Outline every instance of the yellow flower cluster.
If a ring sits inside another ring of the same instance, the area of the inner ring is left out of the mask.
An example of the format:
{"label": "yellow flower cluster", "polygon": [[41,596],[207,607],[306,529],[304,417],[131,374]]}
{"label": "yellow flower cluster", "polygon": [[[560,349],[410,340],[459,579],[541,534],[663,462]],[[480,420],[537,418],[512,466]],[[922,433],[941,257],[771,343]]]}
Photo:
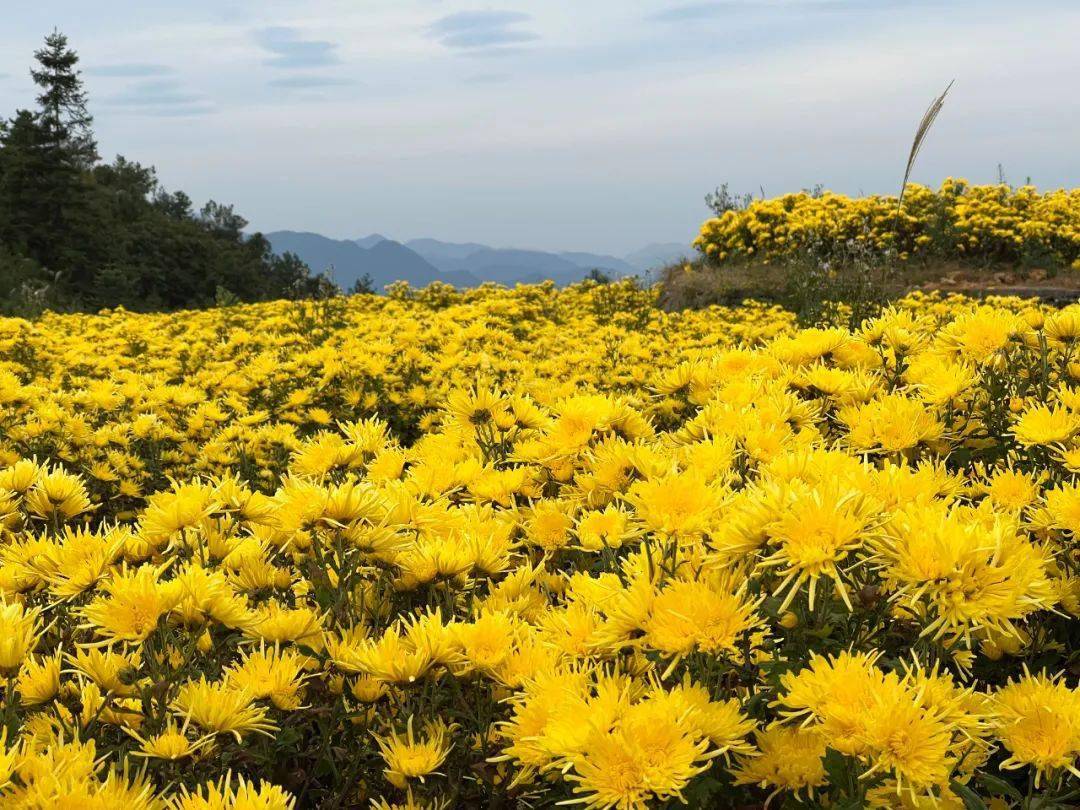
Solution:
{"label": "yellow flower cluster", "polygon": [[830,192],[788,194],[778,198],[753,200],[745,208],[730,210],[705,222],[694,245],[709,259],[717,262],[754,259],[769,261],[800,255],[829,260],[864,250],[874,256],[891,255],[902,260],[933,258],[958,259],[982,263],[1023,261],[1049,267],[1080,267],[1080,189],[1040,192],[1032,186],[970,185],[964,180],[947,179],[938,191],[916,184],[909,186],[900,211],[895,196],[874,195],[856,198]]}
{"label": "yellow flower cluster", "polygon": [[787,312],[757,305],[669,315],[654,308],[652,293],[627,284],[410,292],[302,304],[278,303],[163,315],[108,314],[0,321],[0,712],[0,807],[226,810],[308,807],[434,808],[579,804],[587,808],[758,806],[769,800],[837,807],[1071,806],[1079,792],[1080,708],[1075,652],[1080,633],[1080,306],[1057,310],[1019,301],[912,296],[857,329],[797,329]]}

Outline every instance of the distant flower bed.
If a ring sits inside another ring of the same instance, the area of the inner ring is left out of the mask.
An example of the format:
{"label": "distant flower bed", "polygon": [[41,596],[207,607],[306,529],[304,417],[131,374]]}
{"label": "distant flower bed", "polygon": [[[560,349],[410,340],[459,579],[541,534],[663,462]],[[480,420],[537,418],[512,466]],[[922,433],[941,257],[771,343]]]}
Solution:
{"label": "distant flower bed", "polygon": [[1067,267],[1080,270],[1080,189],[1040,192],[1034,186],[972,185],[963,180],[947,179],[937,191],[921,185],[909,185],[900,210],[895,196],[874,195],[855,198],[830,192],[815,194],[805,192],[752,201],[743,208],[728,211],[705,222],[694,245],[715,263],[752,259],[772,261],[804,254],[825,259],[853,245],[904,261],[916,259],[946,259],[986,263],[1025,263],[1053,269]]}

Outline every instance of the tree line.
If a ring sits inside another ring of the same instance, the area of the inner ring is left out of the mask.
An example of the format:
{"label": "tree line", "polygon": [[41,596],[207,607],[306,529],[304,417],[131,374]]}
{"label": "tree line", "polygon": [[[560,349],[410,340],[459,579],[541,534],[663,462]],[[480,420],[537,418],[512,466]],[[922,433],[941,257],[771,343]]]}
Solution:
{"label": "tree line", "polygon": [[247,221],[230,206],[211,200],[197,210],[185,192],[165,190],[152,168],[118,156],[109,164],[99,157],[77,55],[61,32],[54,31],[35,54],[31,77],[39,89],[34,110],[22,109],[0,123],[0,311],[24,315],[43,310],[89,311],[118,306],[134,310],[164,310],[207,306],[222,302],[318,297],[330,290],[326,279],[313,273],[295,254],[276,256],[262,234],[246,235]]}

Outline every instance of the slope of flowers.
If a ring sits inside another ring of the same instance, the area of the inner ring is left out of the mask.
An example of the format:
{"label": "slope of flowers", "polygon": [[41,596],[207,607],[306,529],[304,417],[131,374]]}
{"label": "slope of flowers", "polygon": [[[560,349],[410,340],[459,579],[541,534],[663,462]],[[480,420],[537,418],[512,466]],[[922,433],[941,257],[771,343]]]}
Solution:
{"label": "slope of flowers", "polygon": [[902,260],[923,258],[956,259],[982,263],[1027,261],[1051,267],[1080,267],[1080,189],[1040,192],[1032,186],[970,185],[965,181],[949,179],[936,191],[921,185],[909,185],[902,209],[898,214],[896,197],[874,195],[856,198],[828,192],[818,196],[803,192],[770,199],[755,200],[743,209],[731,210],[705,222],[695,244],[710,260],[723,261],[756,258],[768,261],[805,253],[818,258],[831,258],[852,242],[876,253],[896,255]]}
{"label": "slope of flowers", "polygon": [[569,801],[590,808],[773,806],[892,807],[1072,807],[1078,793],[1080,556],[1080,309],[1050,310],[1016,300],[910,298],[857,331],[795,328],[787,313],[755,305],[674,315],[652,309],[648,292],[621,286],[420,293],[303,305],[284,303],[157,316],[116,313],[0,322],[0,425],[0,685],[3,689],[0,807],[38,808],[538,807]]}

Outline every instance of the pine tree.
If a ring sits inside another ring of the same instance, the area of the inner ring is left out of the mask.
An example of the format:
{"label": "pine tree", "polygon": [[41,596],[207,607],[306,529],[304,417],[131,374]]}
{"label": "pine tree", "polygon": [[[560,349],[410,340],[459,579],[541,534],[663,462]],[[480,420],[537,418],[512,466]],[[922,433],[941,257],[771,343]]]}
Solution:
{"label": "pine tree", "polygon": [[81,169],[88,169],[99,159],[92,130],[93,118],[87,110],[87,98],[77,66],[79,58],[76,52],[68,47],[67,37],[55,29],[45,40],[45,46],[33,54],[40,67],[31,70],[32,79],[42,89],[37,98],[40,109],[40,123],[51,146]]}
{"label": "pine tree", "polygon": [[91,202],[91,187],[87,176],[98,158],[84,91],[78,69],[78,55],[68,47],[66,36],[55,30],[35,54],[37,66],[31,70],[32,79],[41,89],[37,111],[18,111],[0,134],[0,236],[25,251],[26,256],[60,279],[60,285],[79,296],[92,285],[94,263],[100,258],[94,248],[104,237]]}
{"label": "pine tree", "polygon": [[77,67],[79,59],[62,33],[54,31],[35,54],[37,65],[30,73],[41,90],[36,110],[19,110],[9,120],[0,120],[0,312],[18,305],[20,290],[33,292],[33,306],[83,310],[117,305],[144,310],[213,305],[218,288],[228,289],[243,301],[327,295],[337,292],[324,279],[311,277],[308,267],[295,256],[275,256],[268,241],[259,234],[245,235],[246,221],[230,206],[211,201],[198,213],[184,192],[168,192],[159,185],[154,169],[119,157],[108,166],[99,162],[86,96]]}

